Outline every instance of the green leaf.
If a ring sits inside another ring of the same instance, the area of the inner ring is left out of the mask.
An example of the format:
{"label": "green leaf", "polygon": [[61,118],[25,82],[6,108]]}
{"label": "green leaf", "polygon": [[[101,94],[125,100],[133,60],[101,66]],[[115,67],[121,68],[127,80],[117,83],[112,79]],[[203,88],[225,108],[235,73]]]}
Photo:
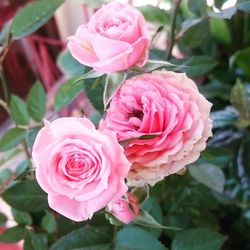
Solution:
{"label": "green leaf", "polygon": [[63,250],[78,249],[76,248],[83,249],[91,249],[91,247],[95,247],[98,245],[106,244],[111,243],[112,239],[112,234],[105,229],[103,228],[81,228],[74,231],[59,239],[50,249],[51,250]]}
{"label": "green leaf", "polygon": [[103,100],[102,100],[104,89],[104,77],[99,77],[101,78],[96,78],[95,80],[91,79],[85,79],[84,82],[84,89],[86,93],[89,100],[95,109],[101,113],[102,114],[104,110]]}
{"label": "green leaf", "polygon": [[208,40],[209,36],[209,26],[207,21],[203,21],[205,22],[199,22],[194,25],[190,27],[184,32],[184,36],[183,37],[180,41],[183,41],[186,47],[189,49],[199,48],[201,46]]}
{"label": "green leaf", "polygon": [[[81,222],[75,222],[63,216],[61,216],[57,218],[57,231],[60,236],[64,236],[72,232],[72,231],[83,227],[83,223]],[[105,226],[107,223],[105,219],[105,221]],[[92,217],[94,218],[96,215],[96,214]]]}
{"label": "green leaf", "polygon": [[30,162],[28,159],[24,159],[26,160],[21,161],[17,166],[15,171],[17,176],[21,174],[28,169]]}
{"label": "green leaf", "polygon": [[[159,223],[162,224],[163,222],[163,214],[162,209],[156,197],[151,195],[147,200],[145,200],[141,206],[141,208],[145,210],[149,215]],[[162,229],[158,228],[159,229],[155,228],[145,227],[143,229],[151,233],[155,238],[159,238],[162,232]],[[161,192],[162,194],[162,191]]]}
{"label": "green leaf", "polygon": [[210,32],[214,39],[218,42],[224,44],[230,44],[231,40],[231,34],[228,25],[226,21],[222,19],[219,19],[211,18],[209,21]]}
{"label": "green leaf", "polygon": [[45,0],[41,1],[33,1],[22,8],[18,11],[13,20],[11,27],[11,31],[14,39],[19,39],[29,35],[38,29],[50,19],[53,15],[55,11],[64,1],[64,0]]}
{"label": "green leaf", "polygon": [[145,210],[141,209],[140,210],[138,216],[136,218],[133,222],[142,226],[152,228],[164,229],[173,230],[180,230],[179,228],[171,227],[164,226],[162,225],[157,221],[148,213]]}
{"label": "green leaf", "polygon": [[11,95],[10,104],[10,108],[11,116],[15,123],[19,125],[28,125],[30,120],[28,112],[26,103],[19,97],[15,95]]}
{"label": "green leaf", "polygon": [[86,79],[89,79],[98,78],[104,75],[105,74],[101,72],[97,72],[93,70],[91,70],[89,71],[76,80],[76,82]]}
{"label": "green leaf", "polygon": [[56,111],[59,111],[64,107],[72,102],[83,90],[83,86],[82,82],[77,84],[75,84],[75,78],[71,78],[65,83],[61,86],[59,88],[56,94],[55,98],[54,107]]}
{"label": "green leaf", "polygon": [[203,85],[200,85],[199,88],[202,94],[205,95],[206,98],[211,98],[215,97],[220,98],[224,100],[228,101],[230,96],[229,94],[231,90],[231,86],[227,84],[225,84],[217,80],[213,80],[211,83]]}
{"label": "green leaf", "polygon": [[2,227],[7,221],[7,217],[2,213],[0,213],[0,227]]}
{"label": "green leaf", "polygon": [[22,240],[25,236],[26,231],[25,227],[21,226],[16,226],[6,229],[0,236],[0,242],[9,243],[17,242],[18,241]]}
{"label": "green leaf", "polygon": [[16,147],[17,148],[14,148],[8,151],[3,154],[2,155],[0,161],[0,166],[3,165],[15,157],[19,154],[20,154],[21,150],[22,149],[20,149]]}
{"label": "green leaf", "polygon": [[30,231],[27,231],[25,236],[24,249],[25,250],[46,250],[48,249],[39,235],[34,233]]}
{"label": "green leaf", "polygon": [[127,76],[127,74],[123,71],[121,72],[115,73],[111,75],[108,75],[106,79],[103,96],[104,109],[106,110],[107,107],[109,103],[121,86],[125,80]]}
{"label": "green leaf", "polygon": [[219,9],[220,9],[227,0],[215,0],[214,3],[215,7]]}
{"label": "green leaf", "polygon": [[250,140],[249,136],[245,138],[244,138],[241,144],[237,154],[237,174],[239,178],[244,189],[246,189],[246,190],[250,188],[250,156],[249,152],[250,144]]}
{"label": "green leaf", "polygon": [[240,51],[238,51],[235,55],[235,62],[237,65],[243,72],[245,74],[249,77],[250,77],[249,59],[250,57],[250,47],[248,47]]}
{"label": "green leaf", "polygon": [[158,60],[163,61],[161,60],[166,61],[167,59],[167,54],[165,50],[158,49],[154,48],[152,48],[151,50],[150,48],[149,55],[150,60]]}
{"label": "green leaf", "polygon": [[96,128],[98,128],[99,123],[102,118],[102,114],[100,112],[96,111],[97,112],[92,112],[88,118],[93,122]]}
{"label": "green leaf", "polygon": [[32,223],[32,218],[29,213],[17,210],[17,209],[12,208],[12,214],[14,218],[14,219],[18,224],[23,225],[31,225]]}
{"label": "green leaf", "polygon": [[44,89],[42,85],[38,80],[32,87],[29,92],[28,94],[27,101],[28,107],[28,111],[30,115],[35,121],[39,122],[43,120],[46,110],[46,95]]}
{"label": "green leaf", "polygon": [[177,234],[173,241],[172,240],[171,250],[220,250],[223,244],[226,239],[226,237],[216,232],[211,231],[207,229],[197,228],[195,229],[191,229],[183,231]]}
{"label": "green leaf", "polygon": [[200,213],[196,215],[195,212],[191,215],[192,217],[191,219],[193,224],[197,227],[205,228],[209,229],[213,231],[219,231],[220,229],[219,221],[218,220],[217,215],[215,215],[211,212],[207,211],[201,211]]}
{"label": "green leaf", "polygon": [[180,37],[184,35],[184,33],[188,31],[188,30],[206,20],[205,18],[200,18],[192,16],[192,17],[189,18],[184,21],[181,26],[181,29],[177,35],[177,37]]}
{"label": "green leaf", "polygon": [[147,250],[166,250],[166,249],[163,244],[151,235],[150,233],[139,228],[133,227],[126,227],[119,231],[115,240],[115,245],[114,249],[117,250],[125,249],[128,250],[142,250],[140,249]]}
{"label": "green leaf", "polygon": [[198,0],[200,1],[194,0],[188,0],[188,7],[190,11],[198,16],[201,16],[205,14],[206,12],[207,7],[207,3],[206,0]]}
{"label": "green leaf", "polygon": [[222,170],[216,166],[208,163],[203,163],[205,164],[196,165],[192,165],[188,167],[189,172],[191,176],[197,180],[197,181],[214,190],[220,193],[222,193],[224,188],[225,182],[225,178],[224,174]]}
{"label": "green leaf", "polygon": [[135,195],[139,204],[143,203],[144,201],[148,199],[149,195],[149,189],[148,185],[146,185],[142,187],[137,187],[133,189],[132,190],[131,192]]}
{"label": "green leaf", "polygon": [[188,76],[193,77],[200,76],[205,74],[212,70],[214,67],[218,65],[218,63],[214,58],[207,56],[194,56],[190,58],[181,59],[177,59],[171,60],[172,63],[180,65],[185,65],[186,67],[179,68],[181,69],[181,71],[186,72]]}
{"label": "green leaf", "polygon": [[221,10],[221,12],[212,12],[208,13],[208,16],[213,18],[224,19],[231,19],[234,14],[235,14],[237,10],[237,6],[235,6],[225,9]]}
{"label": "green leaf", "polygon": [[73,249],[74,250],[112,250],[111,245],[112,244],[99,244],[94,246],[88,247],[84,247]]}
{"label": "green leaf", "polygon": [[46,215],[42,218],[41,224],[42,228],[43,228],[49,233],[53,233],[56,229],[57,224],[54,216],[51,212],[46,211]]}
{"label": "green leaf", "polygon": [[6,168],[0,171],[0,186],[7,180],[11,178],[12,174],[12,171],[8,168]]}
{"label": "green leaf", "polygon": [[73,58],[71,54],[68,50],[63,50],[59,55],[57,59],[57,63],[62,72],[71,77],[82,74],[85,70],[86,68],[76,60]]}
{"label": "green leaf", "polygon": [[123,147],[130,143],[131,142],[135,140],[144,140],[156,138],[158,135],[159,137],[159,133],[154,133],[156,134],[150,134],[144,135],[137,137],[127,139],[123,140],[120,140],[119,142]]}
{"label": "green leaf", "polygon": [[111,214],[112,213],[105,213],[105,217],[107,221],[108,220],[110,224],[116,227],[121,227],[125,224],[122,222]]}
{"label": "green leaf", "polygon": [[138,8],[142,13],[147,21],[150,22],[162,25],[165,25],[170,24],[170,14],[164,10],[154,6],[150,5],[145,5],[147,6],[138,7]]}
{"label": "green leaf", "polygon": [[243,84],[239,81],[241,80],[237,80],[236,84],[233,87],[231,91],[230,97],[230,101],[239,112],[241,114],[242,118],[248,119],[250,116],[250,110],[249,105],[250,103],[247,97],[247,93],[245,88]]}
{"label": "green leaf", "polygon": [[3,27],[0,33],[0,44],[5,45],[3,44],[7,43],[10,33],[10,29],[12,21],[11,19],[10,21],[6,22]]}
{"label": "green leaf", "polygon": [[2,137],[0,141],[0,152],[6,151],[13,148],[19,144],[22,140],[24,140],[27,134],[26,130],[19,128],[12,128],[8,130],[7,130],[3,136]]}
{"label": "green leaf", "polygon": [[141,67],[140,70],[142,70],[144,72],[150,72],[157,69],[165,67],[170,67],[172,68],[178,66],[166,61],[154,60],[148,60],[146,64],[145,64],[142,69]]}
{"label": "green leaf", "polygon": [[233,157],[233,155],[229,154],[227,149],[221,148],[223,147],[207,146],[205,150],[201,153],[202,159],[200,159],[200,161],[204,161],[208,163],[211,163],[218,166],[223,167],[227,166],[227,165]]}
{"label": "green leaf", "polygon": [[26,139],[28,147],[31,148],[32,148],[38,133],[42,127],[43,126],[36,126],[38,127],[34,127],[28,130],[28,134]]}
{"label": "green leaf", "polygon": [[240,10],[244,12],[249,13],[250,11],[250,1],[245,1],[247,2],[239,3],[238,6],[238,10]]}
{"label": "green leaf", "polygon": [[107,221],[106,214],[108,213],[99,212],[101,213],[95,213],[91,219],[88,223],[89,224],[91,225],[89,226],[96,227],[103,227],[107,226]]}
{"label": "green leaf", "polygon": [[11,206],[19,210],[30,212],[40,211],[46,209],[48,206],[47,201],[47,197],[46,193],[42,191],[35,180],[26,180],[24,181],[15,183],[15,184],[11,186],[2,193],[2,198]]}
{"label": "green leaf", "polygon": [[215,111],[210,114],[210,116],[213,121],[213,127],[214,129],[218,128],[222,128],[229,125],[234,125],[236,121],[237,121],[239,116],[236,111],[232,108],[230,107],[228,107],[222,110],[216,111]]}

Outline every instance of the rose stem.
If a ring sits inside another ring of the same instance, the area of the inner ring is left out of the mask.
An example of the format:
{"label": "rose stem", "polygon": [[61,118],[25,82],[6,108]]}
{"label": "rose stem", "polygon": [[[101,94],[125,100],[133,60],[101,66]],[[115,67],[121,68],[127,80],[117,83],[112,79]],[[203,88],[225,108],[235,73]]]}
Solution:
{"label": "rose stem", "polygon": [[167,57],[167,60],[170,60],[172,55],[172,51],[174,46],[175,40],[175,32],[176,20],[178,11],[181,1],[182,0],[174,0],[173,13],[171,22],[170,37],[170,42],[169,49]]}

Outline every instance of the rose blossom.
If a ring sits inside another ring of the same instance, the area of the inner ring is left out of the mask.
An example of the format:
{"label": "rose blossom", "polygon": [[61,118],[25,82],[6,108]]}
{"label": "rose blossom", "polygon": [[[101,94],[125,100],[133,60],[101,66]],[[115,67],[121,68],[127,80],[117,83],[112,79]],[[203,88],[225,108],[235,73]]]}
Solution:
{"label": "rose blossom", "polygon": [[113,201],[108,205],[108,209],[114,217],[115,217],[122,222],[126,224],[128,224],[135,219],[139,212],[139,207],[138,202],[136,198],[133,193],[128,192],[127,195],[127,199],[125,198],[120,198],[117,200]]}
{"label": "rose blossom", "polygon": [[91,121],[85,118],[72,118],[61,118],[51,122],[45,121],[45,127],[40,130],[38,134],[34,145],[32,154],[36,169],[36,177],[39,184],[44,191],[48,193],[48,201],[50,207],[59,213],[75,221],[79,221],[86,220],[92,217],[93,213],[105,207],[111,201],[119,198],[126,193],[127,187],[124,182],[124,178],[128,175],[130,164],[123,153],[123,149],[118,143],[114,133],[110,131],[97,131]]}
{"label": "rose blossom", "polygon": [[137,138],[144,135],[155,135],[154,138],[132,140],[125,147],[125,154],[132,163],[132,166],[128,176],[128,185],[133,186],[141,186],[147,183],[153,185],[164,178],[164,177],[179,171],[187,165],[197,160],[201,151],[205,149],[206,145],[206,141],[211,134],[212,123],[209,116],[211,105],[199,92],[195,83],[184,74],[171,72],[156,71],[150,74],[145,74],[134,77],[126,81],[112,100],[105,119],[100,122],[100,129],[109,129],[117,132],[117,138],[120,140],[126,140],[132,138]]}
{"label": "rose blossom", "polygon": [[136,9],[124,4],[114,1],[104,6],[95,13],[87,24],[79,26],[74,36],[69,37],[68,47],[73,57],[81,63],[94,68],[94,70],[106,73],[110,73],[125,70],[134,65],[143,66],[147,58],[149,43],[149,38],[147,32],[147,24],[142,14]]}

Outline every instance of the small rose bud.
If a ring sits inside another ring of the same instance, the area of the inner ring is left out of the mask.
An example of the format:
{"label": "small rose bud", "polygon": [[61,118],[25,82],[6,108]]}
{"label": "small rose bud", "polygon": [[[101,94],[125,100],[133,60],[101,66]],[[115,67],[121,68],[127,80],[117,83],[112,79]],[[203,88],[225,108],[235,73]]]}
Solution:
{"label": "small rose bud", "polygon": [[110,202],[108,206],[108,211],[115,217],[119,220],[126,224],[128,224],[135,219],[138,214],[139,210],[139,207],[138,202],[135,196],[131,193],[127,193],[127,198],[123,197],[117,200]]}

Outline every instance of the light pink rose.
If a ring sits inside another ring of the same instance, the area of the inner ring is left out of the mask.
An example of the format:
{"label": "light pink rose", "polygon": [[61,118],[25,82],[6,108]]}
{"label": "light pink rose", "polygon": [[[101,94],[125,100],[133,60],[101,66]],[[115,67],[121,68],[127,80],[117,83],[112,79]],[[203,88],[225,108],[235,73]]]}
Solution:
{"label": "light pink rose", "polygon": [[136,198],[133,193],[129,193],[128,191],[127,196],[128,197],[121,198],[117,200],[113,201],[108,205],[108,209],[112,215],[122,222],[126,224],[128,224],[134,220],[137,216],[139,212],[139,207],[138,202]]}
{"label": "light pink rose", "polygon": [[115,1],[105,5],[94,14],[86,25],[81,25],[77,30],[75,36],[69,37],[68,47],[73,57],[81,63],[85,65],[93,67],[97,71],[106,73],[110,73],[125,70],[134,65],[143,66],[147,58],[149,43],[149,37],[147,31],[147,24],[142,14],[137,10],[128,5],[126,5]]}
{"label": "light pink rose", "polygon": [[48,201],[50,207],[59,213],[75,221],[80,221],[90,219],[95,212],[103,208],[112,200],[117,199],[126,193],[127,189],[124,180],[128,173],[130,164],[124,155],[123,149],[118,143],[114,133],[110,131],[97,131],[91,121],[85,118],[72,118],[61,118],[56,120],[51,123],[45,120],[45,127],[40,130],[38,134],[34,145],[32,154],[36,169],[36,177],[39,184],[44,191],[48,193]]}
{"label": "light pink rose", "polygon": [[133,140],[125,146],[125,154],[132,163],[132,167],[128,176],[128,185],[133,186],[141,186],[146,183],[153,185],[164,178],[164,177],[179,171],[187,165],[197,160],[201,151],[205,149],[206,145],[206,140],[212,135],[211,131],[212,123],[209,116],[211,105],[199,92],[195,83],[184,74],[171,72],[156,71],[150,74],[145,74],[134,77],[126,81],[112,100],[105,119],[100,122],[100,129],[109,129],[117,132],[117,138],[120,140],[126,140],[132,138],[137,138],[144,135],[155,135],[155,138]]}

